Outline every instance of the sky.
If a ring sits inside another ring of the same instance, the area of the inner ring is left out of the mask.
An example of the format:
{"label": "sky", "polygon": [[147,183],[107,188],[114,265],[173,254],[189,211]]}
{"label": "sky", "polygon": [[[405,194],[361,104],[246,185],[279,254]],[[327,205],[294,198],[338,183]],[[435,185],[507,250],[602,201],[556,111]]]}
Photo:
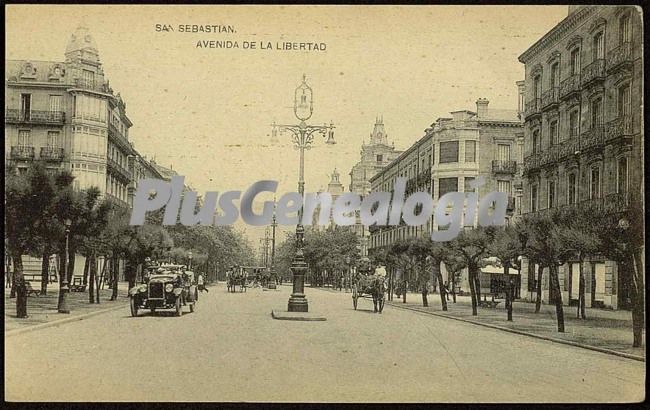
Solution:
{"label": "sky", "polygon": [[[515,82],[524,78],[524,67],[516,58],[567,15],[567,6],[146,6],[10,5],[6,7],[6,58],[63,61],[66,44],[77,25],[86,24],[97,45],[106,77],[127,104],[127,114],[134,124],[129,137],[139,152],[165,166],[173,166],[198,192],[244,190],[259,179],[279,180],[278,195],[297,190],[299,157],[286,133],[277,146],[270,143],[271,123],[295,124],[299,121],[293,115],[293,92],[305,74],[314,94],[314,113],[308,124],[334,123],[336,146],[324,145],[325,139],[316,136],[312,149],[306,153],[305,169],[306,193],[326,187],[332,170],[337,167],[346,189],[350,183],[349,170],[358,161],[362,142],[367,141],[377,116],[382,116],[388,136],[398,149],[405,149],[421,137],[425,128],[451,111],[463,109],[475,110],[478,97],[489,98],[489,108],[517,109],[517,90]],[[179,24],[232,26],[234,33],[179,33]],[[277,49],[278,42],[325,43],[325,51],[290,51]],[[212,41],[236,41],[239,48],[199,48],[196,43]],[[255,248],[264,230],[238,223],[238,228],[245,230]],[[174,32],[156,31],[156,24],[174,27]],[[294,227],[281,227],[277,237],[282,237]],[[244,42],[255,43],[256,49],[244,48]]]}

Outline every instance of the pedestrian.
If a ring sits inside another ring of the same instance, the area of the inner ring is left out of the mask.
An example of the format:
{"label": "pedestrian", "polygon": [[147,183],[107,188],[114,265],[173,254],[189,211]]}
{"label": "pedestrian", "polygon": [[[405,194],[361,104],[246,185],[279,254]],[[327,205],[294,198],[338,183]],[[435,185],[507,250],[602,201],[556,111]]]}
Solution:
{"label": "pedestrian", "polygon": [[209,293],[209,290],[205,287],[203,275],[200,272],[197,279],[198,288],[201,292],[205,291]]}

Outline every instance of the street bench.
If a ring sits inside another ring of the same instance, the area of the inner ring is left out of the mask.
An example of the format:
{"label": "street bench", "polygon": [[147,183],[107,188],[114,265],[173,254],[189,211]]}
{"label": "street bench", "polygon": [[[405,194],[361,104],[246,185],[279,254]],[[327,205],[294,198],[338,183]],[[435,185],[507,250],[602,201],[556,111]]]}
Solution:
{"label": "street bench", "polygon": [[36,289],[32,287],[31,282],[27,281],[25,281],[25,285],[27,296],[29,296],[32,294],[36,294],[37,298],[39,295],[40,297],[41,291],[40,289]]}
{"label": "street bench", "polygon": [[73,277],[73,282],[70,286],[70,290],[73,292],[84,292],[87,286],[83,284],[83,277]]}

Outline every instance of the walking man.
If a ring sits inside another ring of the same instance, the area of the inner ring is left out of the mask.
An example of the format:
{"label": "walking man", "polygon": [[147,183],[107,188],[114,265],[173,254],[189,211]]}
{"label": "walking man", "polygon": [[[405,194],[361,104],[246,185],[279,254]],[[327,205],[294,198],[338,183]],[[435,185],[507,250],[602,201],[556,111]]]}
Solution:
{"label": "walking man", "polygon": [[202,292],[205,291],[209,293],[209,290],[205,287],[203,275],[200,272],[197,279],[198,290]]}

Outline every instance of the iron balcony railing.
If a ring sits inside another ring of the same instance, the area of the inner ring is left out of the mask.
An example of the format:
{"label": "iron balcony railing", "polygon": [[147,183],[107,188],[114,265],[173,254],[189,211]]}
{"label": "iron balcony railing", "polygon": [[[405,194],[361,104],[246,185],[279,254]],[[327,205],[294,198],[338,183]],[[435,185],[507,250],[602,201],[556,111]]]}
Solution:
{"label": "iron balcony railing", "polygon": [[605,127],[602,125],[591,126],[591,129],[587,130],[582,134],[580,144],[580,150],[585,151],[595,149],[600,149],[604,147],[605,143]]}
{"label": "iron balcony railing", "polygon": [[540,98],[535,98],[525,103],[524,117],[527,119],[536,115],[536,114],[540,114],[541,105]]}
{"label": "iron balcony railing", "polygon": [[44,111],[34,110],[26,111],[15,109],[7,109],[6,112],[5,121],[9,123],[45,124],[56,125],[63,125],[65,122],[65,113],[61,111]]}
{"label": "iron balcony railing", "polygon": [[610,51],[607,56],[607,70],[612,71],[633,62],[632,43],[628,42],[625,42],[618,47]]}
{"label": "iron balcony railing", "polygon": [[579,93],[581,89],[580,76],[581,75],[575,74],[568,78],[563,81],[560,85],[560,98],[563,99],[569,97],[575,93]]}
{"label": "iron balcony railing", "polygon": [[605,127],[605,137],[607,141],[612,141],[622,137],[629,137],[633,135],[633,125],[631,116],[623,116],[607,123]]}
{"label": "iron balcony railing", "polygon": [[41,147],[40,152],[40,158],[44,160],[51,161],[62,161],[64,158],[64,149],[57,147]]}
{"label": "iron balcony railing", "polygon": [[109,93],[109,89],[105,84],[95,80],[84,79],[82,78],[78,78],[74,80],[75,87],[96,91],[105,93]]}
{"label": "iron balcony railing", "polygon": [[517,162],[512,160],[492,160],[492,172],[495,173],[516,174],[517,170]]}
{"label": "iron balcony railing", "polygon": [[110,170],[119,177],[121,177],[124,182],[130,182],[132,176],[130,171],[111,158],[108,158],[107,163],[109,171]]}
{"label": "iron balcony railing", "polygon": [[542,94],[541,103],[541,109],[549,109],[557,106],[559,102],[559,87],[553,87]]}
{"label": "iron balcony railing", "polygon": [[10,153],[11,159],[20,160],[33,160],[35,156],[35,150],[33,146],[12,146]]}
{"label": "iron balcony railing", "polygon": [[606,75],[605,72],[605,59],[597,59],[582,70],[581,82],[582,86],[584,86],[597,81],[603,81]]}

